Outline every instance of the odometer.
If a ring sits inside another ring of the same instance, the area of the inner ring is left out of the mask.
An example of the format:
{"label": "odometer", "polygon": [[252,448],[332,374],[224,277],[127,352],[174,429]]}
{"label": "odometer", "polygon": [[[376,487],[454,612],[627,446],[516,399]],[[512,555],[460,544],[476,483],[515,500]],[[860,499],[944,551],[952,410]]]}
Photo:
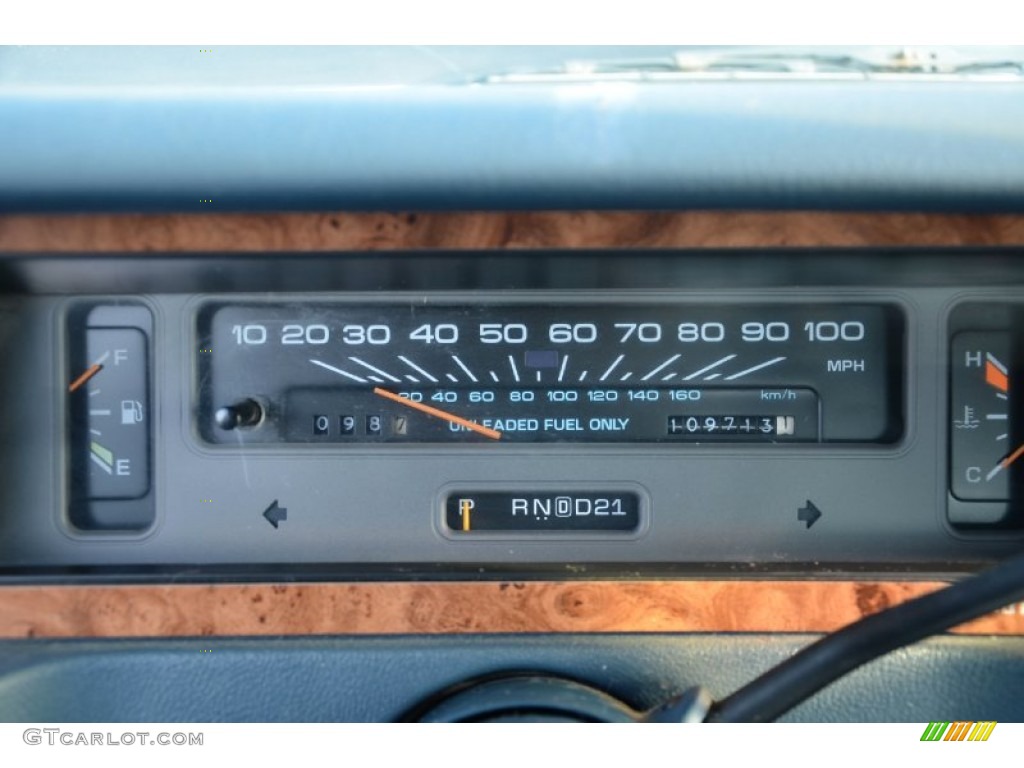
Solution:
{"label": "odometer", "polygon": [[902,434],[901,357],[904,324],[897,308],[882,304],[615,303],[597,302],[450,305],[407,301],[377,304],[306,301],[289,303],[208,304],[199,316],[199,432],[210,443],[260,442],[313,444],[512,442],[891,442]]}

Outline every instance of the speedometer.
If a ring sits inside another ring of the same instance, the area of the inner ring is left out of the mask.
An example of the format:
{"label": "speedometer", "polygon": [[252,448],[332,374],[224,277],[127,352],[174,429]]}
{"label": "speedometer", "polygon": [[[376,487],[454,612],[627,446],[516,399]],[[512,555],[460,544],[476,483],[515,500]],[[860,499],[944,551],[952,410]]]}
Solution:
{"label": "speedometer", "polygon": [[661,302],[653,303],[584,300],[484,301],[468,306],[420,299],[374,303],[332,300],[208,303],[199,311],[198,345],[199,433],[208,443],[322,443],[334,445],[482,442],[486,443],[893,442],[902,434],[901,381],[902,316],[894,305],[835,302],[822,304]]}

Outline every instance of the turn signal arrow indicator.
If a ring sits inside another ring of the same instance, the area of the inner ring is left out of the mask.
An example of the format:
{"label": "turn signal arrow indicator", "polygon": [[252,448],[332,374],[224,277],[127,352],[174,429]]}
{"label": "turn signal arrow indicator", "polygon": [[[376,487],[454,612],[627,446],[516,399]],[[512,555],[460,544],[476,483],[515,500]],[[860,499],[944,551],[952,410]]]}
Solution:
{"label": "turn signal arrow indicator", "polygon": [[822,512],[808,499],[805,506],[798,509],[797,517],[800,522],[805,522],[807,529],[811,528],[817,520],[822,517]]}
{"label": "turn signal arrow indicator", "polygon": [[280,523],[287,520],[287,508],[280,507],[276,498],[272,503],[263,513],[264,518],[277,530]]}

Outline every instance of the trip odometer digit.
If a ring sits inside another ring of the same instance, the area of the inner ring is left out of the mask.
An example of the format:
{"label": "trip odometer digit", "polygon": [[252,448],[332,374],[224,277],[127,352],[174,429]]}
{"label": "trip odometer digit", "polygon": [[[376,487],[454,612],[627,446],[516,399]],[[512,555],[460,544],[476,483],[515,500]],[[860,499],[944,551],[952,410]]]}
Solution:
{"label": "trip odometer digit", "polygon": [[199,326],[199,432],[210,443],[325,443],[335,445],[370,443],[661,442],[892,442],[902,431],[900,384],[903,325],[899,310],[884,304],[565,303],[479,304],[464,306],[416,302],[368,304],[319,301],[210,303],[200,311]]}

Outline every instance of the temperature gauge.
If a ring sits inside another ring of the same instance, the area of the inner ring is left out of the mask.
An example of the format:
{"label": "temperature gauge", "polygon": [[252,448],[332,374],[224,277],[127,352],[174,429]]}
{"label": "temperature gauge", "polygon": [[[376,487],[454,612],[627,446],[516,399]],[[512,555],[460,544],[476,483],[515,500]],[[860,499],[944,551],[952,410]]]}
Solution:
{"label": "temperature gauge", "polygon": [[947,428],[950,439],[948,517],[951,524],[966,531],[1021,531],[1024,526],[1024,430],[1020,427],[1024,363],[1024,340],[1019,329],[1024,326],[1024,305],[1010,302],[978,302],[962,304],[954,309],[950,318],[950,398]]}
{"label": "temperature gauge", "polygon": [[952,348],[953,368],[952,448],[952,491],[958,499],[977,501],[1010,501],[1011,479],[1024,452],[1024,447],[1016,445],[1012,428],[1011,373],[1011,338],[1009,332],[962,332],[954,336]]}

